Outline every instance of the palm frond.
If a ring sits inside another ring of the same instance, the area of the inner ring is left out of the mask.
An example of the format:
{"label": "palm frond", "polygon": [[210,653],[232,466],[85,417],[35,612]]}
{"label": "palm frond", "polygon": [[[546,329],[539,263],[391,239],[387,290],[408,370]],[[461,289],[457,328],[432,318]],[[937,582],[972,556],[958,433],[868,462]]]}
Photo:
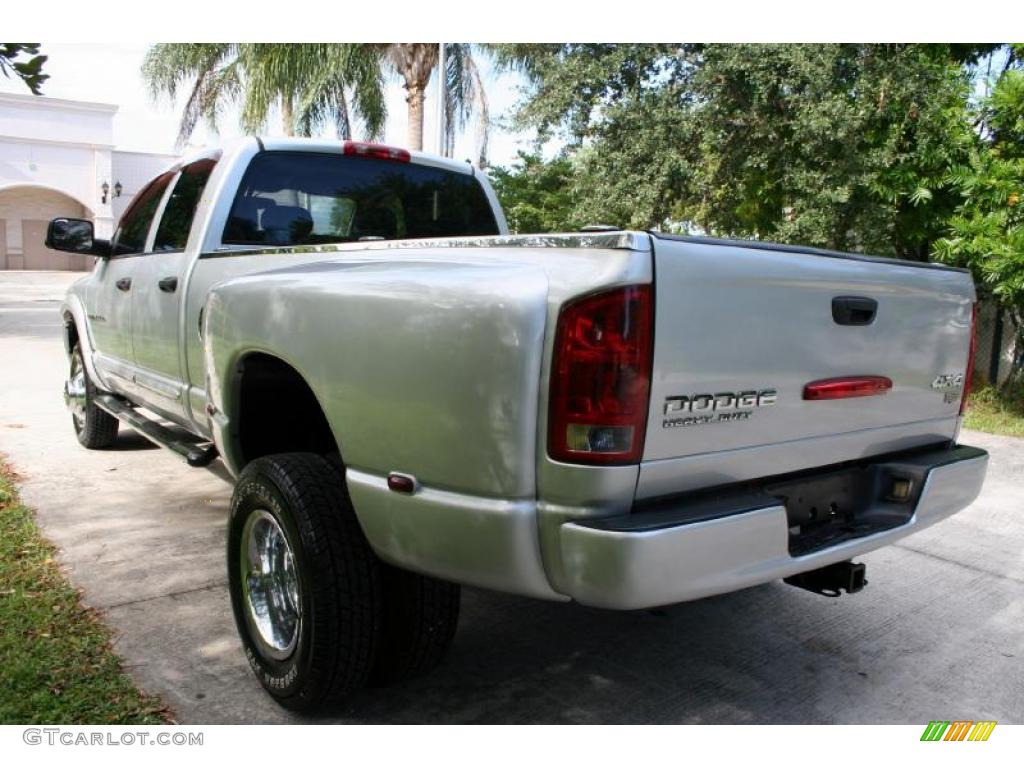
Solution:
{"label": "palm frond", "polygon": [[445,44],[445,70],[443,74],[444,120],[443,152],[445,156],[452,157],[456,133],[464,127],[469,117],[473,98],[474,83],[467,66],[467,59],[471,59],[467,44]]}
{"label": "palm frond", "polygon": [[[173,43],[153,45],[146,54],[142,74],[153,98],[175,100],[182,91],[187,92],[179,129],[178,146],[184,145],[201,120],[213,127],[229,105],[240,104],[240,123],[245,132],[261,132],[275,108],[281,109],[285,131],[308,135],[331,128],[341,137],[351,137],[359,123],[367,140],[381,137],[386,119],[385,79],[388,69],[397,74],[409,92],[421,95],[438,63],[438,43],[371,44],[331,43],[276,44],[254,43]],[[443,143],[445,154],[452,155],[456,136],[475,114],[478,118],[478,161],[485,165],[490,118],[482,78],[470,43],[448,44],[443,78],[446,127]]]}
{"label": "palm frond", "polygon": [[237,53],[238,43],[171,43],[154,45],[147,52],[143,65],[143,78],[154,100],[166,97],[173,101],[181,89],[187,87],[189,92],[179,126],[177,148],[184,146],[200,119],[204,119],[215,125],[218,112],[237,92],[237,79],[233,61]]}
{"label": "palm frond", "polygon": [[474,58],[470,57],[468,63],[475,88],[475,106],[478,114],[477,133],[477,166],[484,170],[488,165],[488,148],[490,128],[490,118],[489,105],[486,92],[479,69]]}
{"label": "palm frond", "polygon": [[445,115],[444,154],[449,157],[453,156],[456,135],[463,130],[475,113],[477,117],[477,161],[480,167],[486,167],[490,122],[489,107],[480,69],[474,56],[473,45],[464,43],[446,44],[445,70]]}
{"label": "palm frond", "polygon": [[344,68],[348,74],[347,81],[351,89],[353,114],[362,122],[365,137],[370,140],[378,139],[383,136],[387,115],[385,91],[385,81],[380,50],[376,46],[364,44],[345,44],[340,54]]}

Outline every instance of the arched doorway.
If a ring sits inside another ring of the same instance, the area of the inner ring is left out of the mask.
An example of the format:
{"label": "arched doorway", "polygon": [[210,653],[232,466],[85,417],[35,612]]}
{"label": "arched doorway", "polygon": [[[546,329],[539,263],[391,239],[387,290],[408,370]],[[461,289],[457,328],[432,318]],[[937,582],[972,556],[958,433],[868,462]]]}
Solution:
{"label": "arched doorway", "polygon": [[44,244],[48,222],[55,217],[92,218],[92,212],[78,200],[56,189],[32,185],[13,185],[0,189],[0,269],[31,270],[87,270],[92,268],[93,258],[89,256],[59,252],[46,248]]}

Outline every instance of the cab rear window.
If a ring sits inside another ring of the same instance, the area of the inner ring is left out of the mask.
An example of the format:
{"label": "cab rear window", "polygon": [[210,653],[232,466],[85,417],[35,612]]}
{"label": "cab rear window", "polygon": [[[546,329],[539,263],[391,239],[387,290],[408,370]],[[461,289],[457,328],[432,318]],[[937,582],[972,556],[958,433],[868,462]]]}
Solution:
{"label": "cab rear window", "polygon": [[252,161],[238,190],[222,237],[225,244],[280,246],[417,238],[498,235],[498,227],[484,190],[472,175],[421,165],[372,158],[316,153],[260,152]]}

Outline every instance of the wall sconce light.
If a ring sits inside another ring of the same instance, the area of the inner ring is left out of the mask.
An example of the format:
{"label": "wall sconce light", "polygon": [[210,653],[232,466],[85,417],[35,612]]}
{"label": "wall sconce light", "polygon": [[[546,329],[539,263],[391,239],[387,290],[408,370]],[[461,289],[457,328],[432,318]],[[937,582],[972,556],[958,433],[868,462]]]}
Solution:
{"label": "wall sconce light", "polygon": [[114,184],[114,197],[121,197],[123,189],[122,185],[119,180]]}
{"label": "wall sconce light", "polygon": [[102,196],[101,201],[102,204],[106,204],[108,200],[108,195],[110,190],[110,186],[108,182],[104,181],[101,187]]}

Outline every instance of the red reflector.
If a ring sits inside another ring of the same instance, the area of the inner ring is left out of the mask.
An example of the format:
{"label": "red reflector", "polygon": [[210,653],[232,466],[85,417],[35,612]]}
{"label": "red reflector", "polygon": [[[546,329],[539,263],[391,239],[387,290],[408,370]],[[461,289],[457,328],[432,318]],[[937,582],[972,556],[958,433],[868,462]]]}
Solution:
{"label": "red reflector", "polygon": [[968,357],[963,385],[963,389],[960,406],[959,413],[962,416],[965,412],[971,388],[975,363],[977,340],[976,336],[977,326],[977,303],[972,305],[972,313],[970,329],[970,337]]}
{"label": "red reflector", "polygon": [[556,332],[551,373],[548,436],[548,454],[556,460],[582,464],[625,464],[639,462],[642,452],[648,408],[653,349],[653,297],[650,285],[619,288],[581,298],[565,305],[560,312]]}
{"label": "red reflector", "polygon": [[854,376],[820,380],[809,383],[804,387],[803,400],[829,400],[870,396],[886,394],[894,386],[889,378],[878,376]]}
{"label": "red reflector", "polygon": [[408,475],[392,472],[387,476],[387,484],[389,489],[395,492],[406,494],[411,494],[415,492],[417,488],[417,484],[416,479]]}
{"label": "red reflector", "polygon": [[407,150],[374,143],[347,141],[343,142],[343,155],[366,157],[404,162],[410,162],[411,156]]}

